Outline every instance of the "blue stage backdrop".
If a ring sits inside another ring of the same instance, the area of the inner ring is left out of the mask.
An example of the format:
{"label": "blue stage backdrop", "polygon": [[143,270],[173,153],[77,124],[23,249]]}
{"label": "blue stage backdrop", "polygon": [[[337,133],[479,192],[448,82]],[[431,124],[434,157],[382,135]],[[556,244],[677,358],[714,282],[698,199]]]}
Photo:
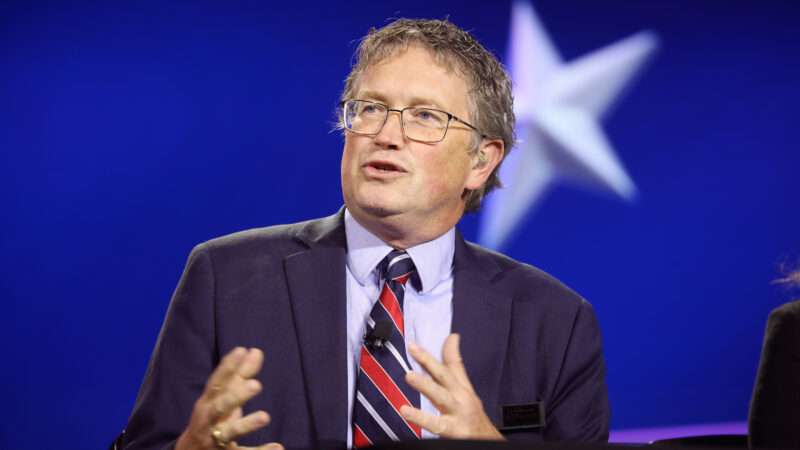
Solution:
{"label": "blue stage backdrop", "polygon": [[[203,240],[246,228],[297,221],[334,213],[341,205],[339,166],[342,138],[333,128],[335,106],[358,38],[393,17],[446,17],[471,31],[505,61],[512,3],[467,1],[313,2],[4,2],[0,7],[0,142],[2,217],[0,232],[0,297],[3,301],[0,448],[103,448],[126,423],[170,297],[190,249]],[[800,251],[798,109],[800,105],[800,8],[796,2],[605,1],[597,2],[542,0],[533,5],[565,62],[648,28],[659,36],[659,50],[602,122],[604,132],[639,193],[632,203],[567,184],[554,185],[509,241],[504,251],[560,277],[594,304],[604,332],[614,429],[745,420],[767,312],[791,296],[770,284],[781,261],[796,261]],[[470,216],[460,226],[467,238],[476,240],[481,216]]]}

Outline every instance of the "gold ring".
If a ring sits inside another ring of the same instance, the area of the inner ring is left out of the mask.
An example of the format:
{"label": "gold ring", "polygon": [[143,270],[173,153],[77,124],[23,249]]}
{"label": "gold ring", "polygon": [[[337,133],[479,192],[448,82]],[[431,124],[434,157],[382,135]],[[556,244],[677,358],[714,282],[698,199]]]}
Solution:
{"label": "gold ring", "polygon": [[219,428],[215,427],[211,431],[211,435],[217,448],[222,449],[226,449],[230,442],[223,439],[222,432]]}

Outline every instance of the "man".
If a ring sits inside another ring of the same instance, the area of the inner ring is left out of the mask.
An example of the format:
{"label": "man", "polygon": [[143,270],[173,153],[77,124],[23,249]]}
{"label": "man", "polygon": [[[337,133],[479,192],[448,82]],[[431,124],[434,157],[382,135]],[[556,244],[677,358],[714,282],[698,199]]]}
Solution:
{"label": "man", "polygon": [[514,121],[509,77],[497,60],[466,32],[446,21],[401,19],[370,33],[361,44],[342,96],[341,121],[345,139],[341,170],[345,208],[332,217],[297,224],[246,231],[203,243],[194,249],[174,295],[128,427],[125,449],[181,449],[245,448],[244,443],[262,448],[367,445],[392,440],[435,436],[472,439],[607,440],[609,415],[600,334],[590,305],[559,282],[532,267],[464,242],[454,227],[464,212],[477,209],[484,194],[498,186],[497,169],[513,142]]}

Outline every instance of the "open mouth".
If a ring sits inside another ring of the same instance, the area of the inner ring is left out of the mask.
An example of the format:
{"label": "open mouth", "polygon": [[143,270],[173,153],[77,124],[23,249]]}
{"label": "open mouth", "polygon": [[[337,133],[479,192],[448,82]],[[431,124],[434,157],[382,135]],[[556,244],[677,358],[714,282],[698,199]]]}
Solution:
{"label": "open mouth", "polygon": [[367,166],[380,172],[406,172],[402,168],[389,162],[383,161],[374,161],[368,163]]}

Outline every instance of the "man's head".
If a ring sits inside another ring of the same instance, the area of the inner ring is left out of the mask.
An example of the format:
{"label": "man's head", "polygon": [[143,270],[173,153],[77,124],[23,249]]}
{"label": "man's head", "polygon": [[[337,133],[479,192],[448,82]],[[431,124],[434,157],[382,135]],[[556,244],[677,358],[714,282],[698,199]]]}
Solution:
{"label": "man's head", "polygon": [[400,19],[380,29],[372,29],[359,46],[354,67],[348,77],[342,97],[343,102],[357,99],[374,101],[385,114],[383,106],[398,110],[411,107],[438,109],[448,113],[442,140],[434,143],[408,139],[410,111],[403,112],[405,134],[401,125],[399,113],[390,111],[383,127],[369,135],[355,133],[342,122],[342,127],[346,129],[342,171],[343,190],[347,207],[358,218],[358,213],[389,219],[403,215],[419,221],[427,220],[456,223],[464,211],[478,210],[483,195],[500,185],[497,175],[500,163],[514,142],[513,130],[514,126],[510,80],[502,65],[470,35],[447,21]]}

